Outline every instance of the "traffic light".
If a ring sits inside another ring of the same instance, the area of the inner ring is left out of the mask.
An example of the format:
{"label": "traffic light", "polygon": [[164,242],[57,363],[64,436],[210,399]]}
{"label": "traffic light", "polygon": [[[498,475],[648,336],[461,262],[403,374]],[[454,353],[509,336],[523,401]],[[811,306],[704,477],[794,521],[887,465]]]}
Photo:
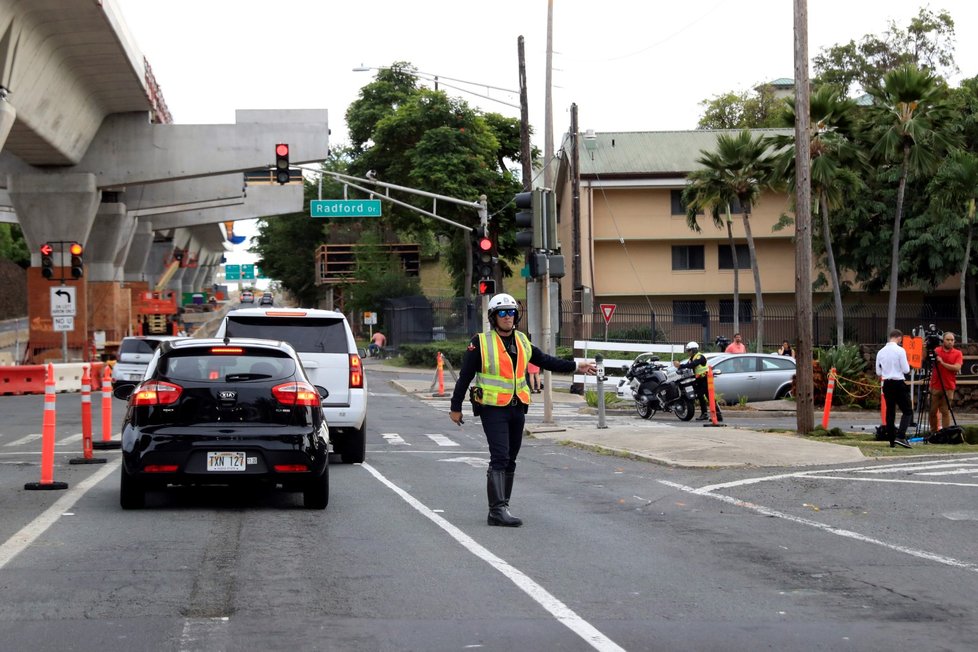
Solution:
{"label": "traffic light", "polygon": [[53,247],[50,243],[46,243],[40,246],[41,260],[41,272],[43,277],[50,280],[54,275]]}
{"label": "traffic light", "polygon": [[280,184],[287,184],[290,180],[289,144],[280,143],[275,146],[275,167],[276,181]]}
{"label": "traffic light", "polygon": [[537,249],[543,249],[542,214],[543,206],[542,191],[538,189],[533,191],[518,193],[514,199],[517,210],[515,218],[516,226],[520,229],[516,235],[515,241],[517,246],[526,248]]}
{"label": "traffic light", "polygon": [[481,296],[490,296],[495,294],[495,279],[483,279],[478,282],[478,294]]}
{"label": "traffic light", "polygon": [[473,243],[474,251],[473,249],[474,272],[480,278],[485,278],[492,277],[496,260],[495,247],[494,243],[487,233],[485,227],[476,230]]}
{"label": "traffic light", "polygon": [[70,269],[72,277],[76,279],[83,277],[83,254],[84,248],[80,243],[74,242],[69,243],[70,263]]}

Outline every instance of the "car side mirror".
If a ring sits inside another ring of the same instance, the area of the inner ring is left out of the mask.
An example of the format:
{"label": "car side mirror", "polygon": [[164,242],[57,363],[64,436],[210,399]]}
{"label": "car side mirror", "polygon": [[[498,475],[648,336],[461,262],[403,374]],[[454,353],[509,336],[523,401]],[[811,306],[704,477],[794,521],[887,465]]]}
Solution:
{"label": "car side mirror", "polygon": [[128,400],[134,391],[136,386],[133,384],[120,384],[113,389],[113,396],[118,399],[123,400]]}
{"label": "car side mirror", "polygon": [[322,399],[326,399],[329,395],[329,394],[328,390],[324,387],[317,385],[315,387],[321,398]]}

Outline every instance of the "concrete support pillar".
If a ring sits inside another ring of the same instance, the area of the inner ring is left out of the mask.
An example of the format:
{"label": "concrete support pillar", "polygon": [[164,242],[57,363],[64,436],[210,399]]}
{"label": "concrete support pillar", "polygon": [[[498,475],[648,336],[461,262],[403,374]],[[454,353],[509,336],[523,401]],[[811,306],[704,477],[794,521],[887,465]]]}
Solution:
{"label": "concrete support pillar", "polygon": [[102,193],[96,187],[96,175],[89,173],[68,173],[64,174],[17,174],[8,176],[8,192],[26,241],[31,251],[32,265],[39,266],[40,262],[39,246],[45,242],[66,241],[87,243]]}
{"label": "concrete support pillar", "polygon": [[196,259],[196,267],[191,267],[186,269],[182,279],[182,292],[195,292],[197,289],[196,283],[201,267],[201,258],[204,254],[204,249],[197,247],[189,252],[192,259]]}
{"label": "concrete support pillar", "polygon": [[126,205],[121,203],[103,203],[99,206],[86,247],[86,274],[90,282],[122,281],[122,264],[133,236],[136,220],[127,214]]}
{"label": "concrete support pillar", "polygon": [[144,269],[145,278],[149,288],[155,287],[165,270],[165,264],[169,260],[173,250],[173,243],[168,241],[161,242],[152,242]]}
{"label": "concrete support pillar", "polygon": [[146,270],[154,237],[152,223],[144,220],[136,220],[135,230],[124,264],[123,279],[128,282],[145,281],[147,277]]}

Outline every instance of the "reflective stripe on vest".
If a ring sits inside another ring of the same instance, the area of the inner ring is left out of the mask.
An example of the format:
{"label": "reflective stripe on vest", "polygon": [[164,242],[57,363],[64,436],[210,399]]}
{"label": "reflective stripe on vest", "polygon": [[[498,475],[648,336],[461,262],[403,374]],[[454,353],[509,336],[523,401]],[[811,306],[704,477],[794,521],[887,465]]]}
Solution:
{"label": "reflective stripe on vest", "polygon": [[515,330],[515,340],[517,347],[517,357],[515,371],[512,359],[506,349],[501,337],[494,330],[487,333],[480,333],[479,337],[482,361],[482,368],[475,376],[475,386],[482,390],[482,405],[503,406],[510,404],[515,394],[527,406],[531,401],[529,387],[526,381],[526,369],[532,350],[529,340],[525,334]]}
{"label": "reflective stripe on vest", "polygon": [[[694,374],[697,378],[706,376],[708,371],[708,364],[704,364],[695,366],[694,369]],[[700,357],[705,361],[705,357],[699,356]]]}

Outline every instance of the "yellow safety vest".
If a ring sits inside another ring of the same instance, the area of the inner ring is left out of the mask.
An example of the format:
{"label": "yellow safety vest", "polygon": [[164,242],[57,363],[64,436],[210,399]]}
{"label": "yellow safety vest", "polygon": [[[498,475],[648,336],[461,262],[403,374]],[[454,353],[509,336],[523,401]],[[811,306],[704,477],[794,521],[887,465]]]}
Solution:
{"label": "yellow safety vest", "polygon": [[486,333],[479,333],[482,365],[481,370],[475,377],[475,386],[482,390],[481,404],[492,406],[504,406],[509,404],[515,395],[522,402],[527,405],[531,403],[529,386],[526,381],[526,373],[527,365],[532,353],[532,348],[527,336],[519,331],[514,331],[517,348],[516,368],[514,370],[512,358],[506,350],[501,338],[495,330]]}
{"label": "yellow safety vest", "polygon": [[[694,366],[694,374],[697,378],[706,376],[708,371],[708,366],[709,365],[705,364]],[[702,354],[698,353],[696,357],[702,357]],[[702,358],[705,360],[705,357]]]}

